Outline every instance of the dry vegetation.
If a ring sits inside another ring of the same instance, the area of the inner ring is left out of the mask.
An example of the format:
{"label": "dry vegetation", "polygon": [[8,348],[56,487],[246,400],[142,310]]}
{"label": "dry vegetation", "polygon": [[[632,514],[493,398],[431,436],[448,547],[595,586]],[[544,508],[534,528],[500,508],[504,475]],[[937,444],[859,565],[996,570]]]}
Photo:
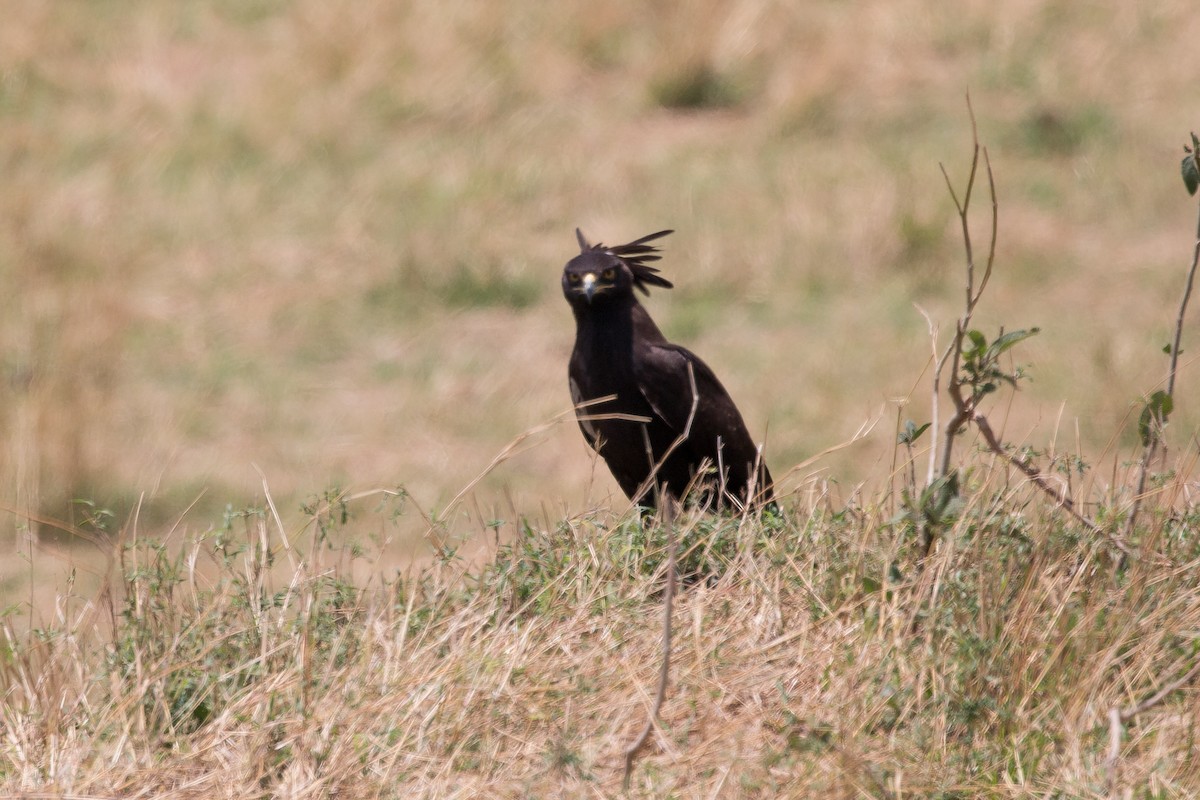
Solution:
{"label": "dry vegetation", "polygon": [[[363,2],[59,3],[12,0],[0,29],[0,508],[0,599],[9,605],[0,652],[0,794],[65,797],[604,797],[619,793],[621,750],[643,722],[655,673],[663,526],[631,516],[571,425],[546,424],[564,412],[571,318],[556,288],[577,225],[608,241],[674,226],[663,269],[679,288],[648,300],[668,335],[700,351],[731,388],[789,495],[779,519],[681,519],[692,582],[677,600],[674,686],[631,793],[643,797],[1196,797],[1196,690],[1187,683],[1112,731],[1110,712],[1132,709],[1197,663],[1200,602],[1192,446],[1200,384],[1185,328],[1174,414],[1138,526],[1117,538],[1132,501],[1141,399],[1159,387],[1195,218],[1176,174],[1200,70],[1200,18],[1186,1],[1098,8],[1049,0],[964,3],[949,15],[924,3],[611,3]],[[937,163],[961,180],[968,88],[996,173],[1001,210],[996,275],[973,321],[981,329],[1041,327],[1014,355],[1034,377],[985,408],[1004,441],[1027,448],[1109,536],[1095,536],[967,436],[955,448],[963,496],[940,510],[934,555],[917,569],[923,511],[903,507],[928,454],[894,445],[896,426],[929,418],[930,345],[921,309],[950,326],[961,302],[961,238]],[[872,422],[871,436],[811,463],[802,462]]]}
{"label": "dry vegetation", "polygon": [[[337,502],[314,508],[310,530],[285,534],[267,510],[241,515],[172,554],[159,545],[125,544],[109,590],[91,601],[66,593],[36,636],[8,634],[0,709],[0,791],[55,797],[288,798],[610,797],[620,794],[622,750],[643,722],[658,661],[657,598],[663,539],[661,526],[599,514],[544,525],[530,522],[475,567],[448,553],[427,568],[380,579],[354,579],[355,545],[334,546],[347,509]],[[979,468],[955,524],[917,578],[912,527],[886,523],[881,509],[844,508],[818,496],[781,519],[749,520],[684,517],[682,571],[692,579],[676,603],[673,686],[651,746],[635,770],[631,797],[1191,797],[1200,791],[1195,736],[1198,708],[1188,687],[1126,722],[1115,761],[1110,762],[1109,711],[1133,706],[1185,671],[1196,657],[1200,601],[1194,578],[1200,562],[1194,518],[1155,517],[1129,565],[1108,542],[1064,523],[1032,489],[1006,485],[1005,472]],[[412,513],[396,497],[372,516]]]}

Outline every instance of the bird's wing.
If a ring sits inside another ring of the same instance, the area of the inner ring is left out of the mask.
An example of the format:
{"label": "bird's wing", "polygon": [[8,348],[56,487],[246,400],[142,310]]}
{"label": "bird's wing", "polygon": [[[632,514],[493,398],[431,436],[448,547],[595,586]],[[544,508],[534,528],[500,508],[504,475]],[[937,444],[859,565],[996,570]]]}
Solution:
{"label": "bird's wing", "polygon": [[772,478],[733,400],[713,372],[700,358],[683,347],[667,343],[653,344],[643,342],[634,347],[634,371],[639,389],[657,416],[679,435],[687,431],[689,436],[679,447],[688,457],[694,470],[704,458],[719,462],[734,491],[739,493],[753,483],[757,495],[769,501],[772,497]]}
{"label": "bird's wing", "polygon": [[[677,434],[682,434],[691,425],[689,440],[697,443],[696,449],[701,452],[714,452],[709,443],[720,437],[725,448],[754,448],[738,409],[712,370],[697,356],[682,346],[670,344],[647,344],[634,349],[634,370],[639,389],[656,414]],[[695,395],[691,384],[694,377]]]}
{"label": "bird's wing", "polygon": [[590,413],[588,409],[579,409],[580,404],[586,401],[575,378],[571,376],[569,380],[570,391],[580,429],[588,443],[594,450],[598,450],[599,434],[595,426],[586,416]]}

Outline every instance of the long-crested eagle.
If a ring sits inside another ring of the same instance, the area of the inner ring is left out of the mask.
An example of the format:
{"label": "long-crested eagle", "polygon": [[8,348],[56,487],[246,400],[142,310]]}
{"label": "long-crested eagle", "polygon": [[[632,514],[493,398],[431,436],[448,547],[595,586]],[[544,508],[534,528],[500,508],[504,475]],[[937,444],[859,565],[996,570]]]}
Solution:
{"label": "long-crested eagle", "polygon": [[662,494],[681,499],[685,496],[714,507],[757,507],[773,501],[773,481],[733,400],[708,365],[688,349],[668,342],[633,292],[635,288],[648,295],[648,286],[674,286],[647,263],[659,260],[658,249],[648,243],[673,232],[663,230],[619,246],[591,245],[577,228],[576,232],[581,252],[565,265],[561,287],[576,319],[576,338],[569,365],[569,385],[584,438],[604,459],[626,496],[640,505],[655,509]]}

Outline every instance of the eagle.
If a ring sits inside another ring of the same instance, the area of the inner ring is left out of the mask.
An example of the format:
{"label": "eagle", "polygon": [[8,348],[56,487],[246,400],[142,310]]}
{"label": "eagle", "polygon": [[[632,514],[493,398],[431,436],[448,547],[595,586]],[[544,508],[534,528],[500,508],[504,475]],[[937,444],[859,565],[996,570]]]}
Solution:
{"label": "eagle", "polygon": [[757,508],[773,503],[773,480],[735,404],[710,367],[691,351],[666,339],[634,293],[635,288],[648,296],[648,287],[674,287],[649,262],[660,260],[659,249],[649,243],[674,232],[665,229],[619,246],[592,244],[576,229],[580,253],[564,266],[561,289],[574,314],[577,334],[569,364],[569,385],[583,437],[604,460],[629,500],[653,511],[665,496],[701,503],[708,508]]}

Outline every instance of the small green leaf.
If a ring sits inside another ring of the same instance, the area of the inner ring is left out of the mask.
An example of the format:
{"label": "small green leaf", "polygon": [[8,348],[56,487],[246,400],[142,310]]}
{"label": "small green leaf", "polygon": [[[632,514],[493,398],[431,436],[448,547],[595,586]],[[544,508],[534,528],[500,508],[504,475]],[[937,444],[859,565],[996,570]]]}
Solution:
{"label": "small green leaf", "polygon": [[1167,343],[1162,347],[1162,352],[1168,355],[1172,354],[1171,353],[1171,344]]}
{"label": "small green leaf", "polygon": [[1173,398],[1164,391],[1160,390],[1153,393],[1140,415],[1138,425],[1139,433],[1143,446],[1148,447],[1154,441],[1158,439],[1161,427],[1165,425],[1169,415],[1173,409]]}
{"label": "small green leaf", "polygon": [[977,330],[969,330],[967,334],[973,345],[975,351],[981,352],[985,350],[987,346],[987,340],[983,333]]}
{"label": "small green leaf", "polygon": [[1185,157],[1182,161],[1181,166],[1181,172],[1184,183],[1189,195],[1194,195],[1200,186],[1200,167],[1197,163],[1197,157],[1195,151]]}
{"label": "small green leaf", "polygon": [[1184,149],[1187,154],[1181,164],[1181,174],[1189,195],[1194,195],[1200,185],[1200,139],[1195,132],[1191,132],[1192,146],[1190,150],[1186,145]]}
{"label": "small green leaf", "polygon": [[1160,390],[1154,393],[1151,398],[1151,404],[1155,411],[1161,418],[1165,422],[1168,416],[1173,410],[1173,400],[1172,396],[1164,391]]}
{"label": "small green leaf", "polygon": [[1019,330],[1003,333],[991,344],[991,351],[993,356],[997,356],[1001,354],[1014,346],[1018,343],[1035,335],[1040,332],[1040,328],[1034,327],[1027,330]]}
{"label": "small green leaf", "polygon": [[906,420],[903,431],[898,434],[897,439],[897,444],[910,444],[914,442],[930,427],[930,423],[926,423],[922,425],[918,426],[911,420]]}
{"label": "small green leaf", "polygon": [[1155,435],[1152,425],[1153,419],[1149,404],[1143,408],[1139,418],[1138,428],[1141,441],[1143,447],[1148,447]]}
{"label": "small green leaf", "polygon": [[927,486],[923,491],[920,500],[926,521],[933,524],[940,524],[958,496],[959,485],[957,471],[953,471],[947,475],[940,477]]}

